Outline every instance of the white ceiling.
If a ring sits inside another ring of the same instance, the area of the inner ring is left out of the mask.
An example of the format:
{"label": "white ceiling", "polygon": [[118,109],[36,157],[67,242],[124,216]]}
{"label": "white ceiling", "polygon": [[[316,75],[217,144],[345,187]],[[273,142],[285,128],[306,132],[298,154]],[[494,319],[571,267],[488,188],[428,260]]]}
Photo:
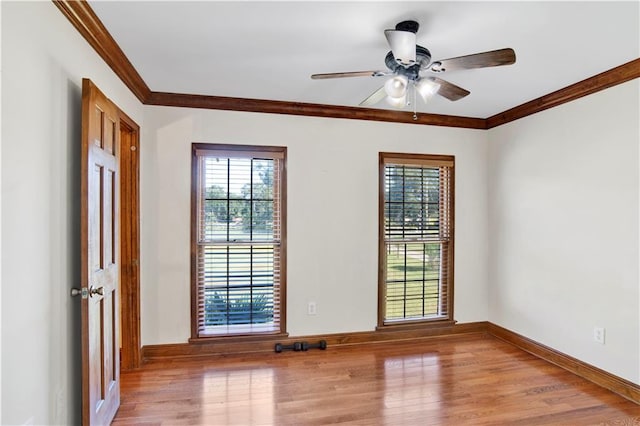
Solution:
{"label": "white ceiling", "polygon": [[[386,69],[383,59],[389,50],[383,31],[403,20],[411,19],[419,22],[418,43],[430,50],[434,60],[510,47],[516,51],[516,64],[502,67],[448,72],[437,75],[472,92],[468,97],[455,102],[436,96],[426,105],[418,101],[418,112],[485,118],[640,57],[640,5],[638,1],[616,2],[480,2],[395,2],[270,2],[100,1],[90,1],[91,6],[150,88],[154,91],[355,106],[384,83],[385,77],[363,77],[312,81],[309,75],[316,73]],[[375,107],[389,108],[382,102]]]}

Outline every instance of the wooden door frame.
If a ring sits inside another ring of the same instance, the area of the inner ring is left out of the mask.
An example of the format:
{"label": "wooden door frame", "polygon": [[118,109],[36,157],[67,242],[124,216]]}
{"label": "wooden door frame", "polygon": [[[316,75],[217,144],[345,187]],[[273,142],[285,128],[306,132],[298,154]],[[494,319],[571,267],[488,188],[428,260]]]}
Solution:
{"label": "wooden door frame", "polygon": [[120,175],[120,311],[121,351],[121,371],[139,368],[141,364],[140,302],[140,263],[139,188],[139,150],[140,128],[133,120],[120,110],[120,129],[121,145],[119,163]]}

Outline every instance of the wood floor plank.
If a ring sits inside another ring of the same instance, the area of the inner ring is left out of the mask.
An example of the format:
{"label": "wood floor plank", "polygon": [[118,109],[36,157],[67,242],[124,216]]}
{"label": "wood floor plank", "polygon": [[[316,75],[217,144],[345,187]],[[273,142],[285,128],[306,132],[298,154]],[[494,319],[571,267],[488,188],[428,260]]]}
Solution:
{"label": "wood floor plank", "polygon": [[209,358],[151,361],[138,370],[121,373],[121,405],[113,425],[321,425],[332,424],[357,425],[604,425],[640,425],[640,406],[590,382],[491,336],[476,334],[398,343],[385,343],[299,352],[214,356]]}

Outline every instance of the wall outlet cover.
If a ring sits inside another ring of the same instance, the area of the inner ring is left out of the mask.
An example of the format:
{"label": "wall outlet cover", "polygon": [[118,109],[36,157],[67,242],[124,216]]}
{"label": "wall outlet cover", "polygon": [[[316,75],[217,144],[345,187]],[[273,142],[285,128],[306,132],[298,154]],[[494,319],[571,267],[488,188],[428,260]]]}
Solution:
{"label": "wall outlet cover", "polygon": [[593,335],[594,341],[599,342],[597,343],[604,344],[605,342],[605,329],[601,327],[595,327],[593,331]]}

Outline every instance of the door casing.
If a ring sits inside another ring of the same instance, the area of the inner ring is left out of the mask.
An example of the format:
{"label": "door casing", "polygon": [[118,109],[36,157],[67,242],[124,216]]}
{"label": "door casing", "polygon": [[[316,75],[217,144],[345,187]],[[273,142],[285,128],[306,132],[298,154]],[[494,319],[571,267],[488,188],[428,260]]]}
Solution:
{"label": "door casing", "polygon": [[120,110],[120,131],[121,147],[119,164],[120,168],[120,219],[121,239],[120,300],[121,319],[120,323],[121,337],[121,370],[125,371],[139,368],[141,363],[140,302],[140,261],[139,190],[139,170],[140,128],[133,120]]}

